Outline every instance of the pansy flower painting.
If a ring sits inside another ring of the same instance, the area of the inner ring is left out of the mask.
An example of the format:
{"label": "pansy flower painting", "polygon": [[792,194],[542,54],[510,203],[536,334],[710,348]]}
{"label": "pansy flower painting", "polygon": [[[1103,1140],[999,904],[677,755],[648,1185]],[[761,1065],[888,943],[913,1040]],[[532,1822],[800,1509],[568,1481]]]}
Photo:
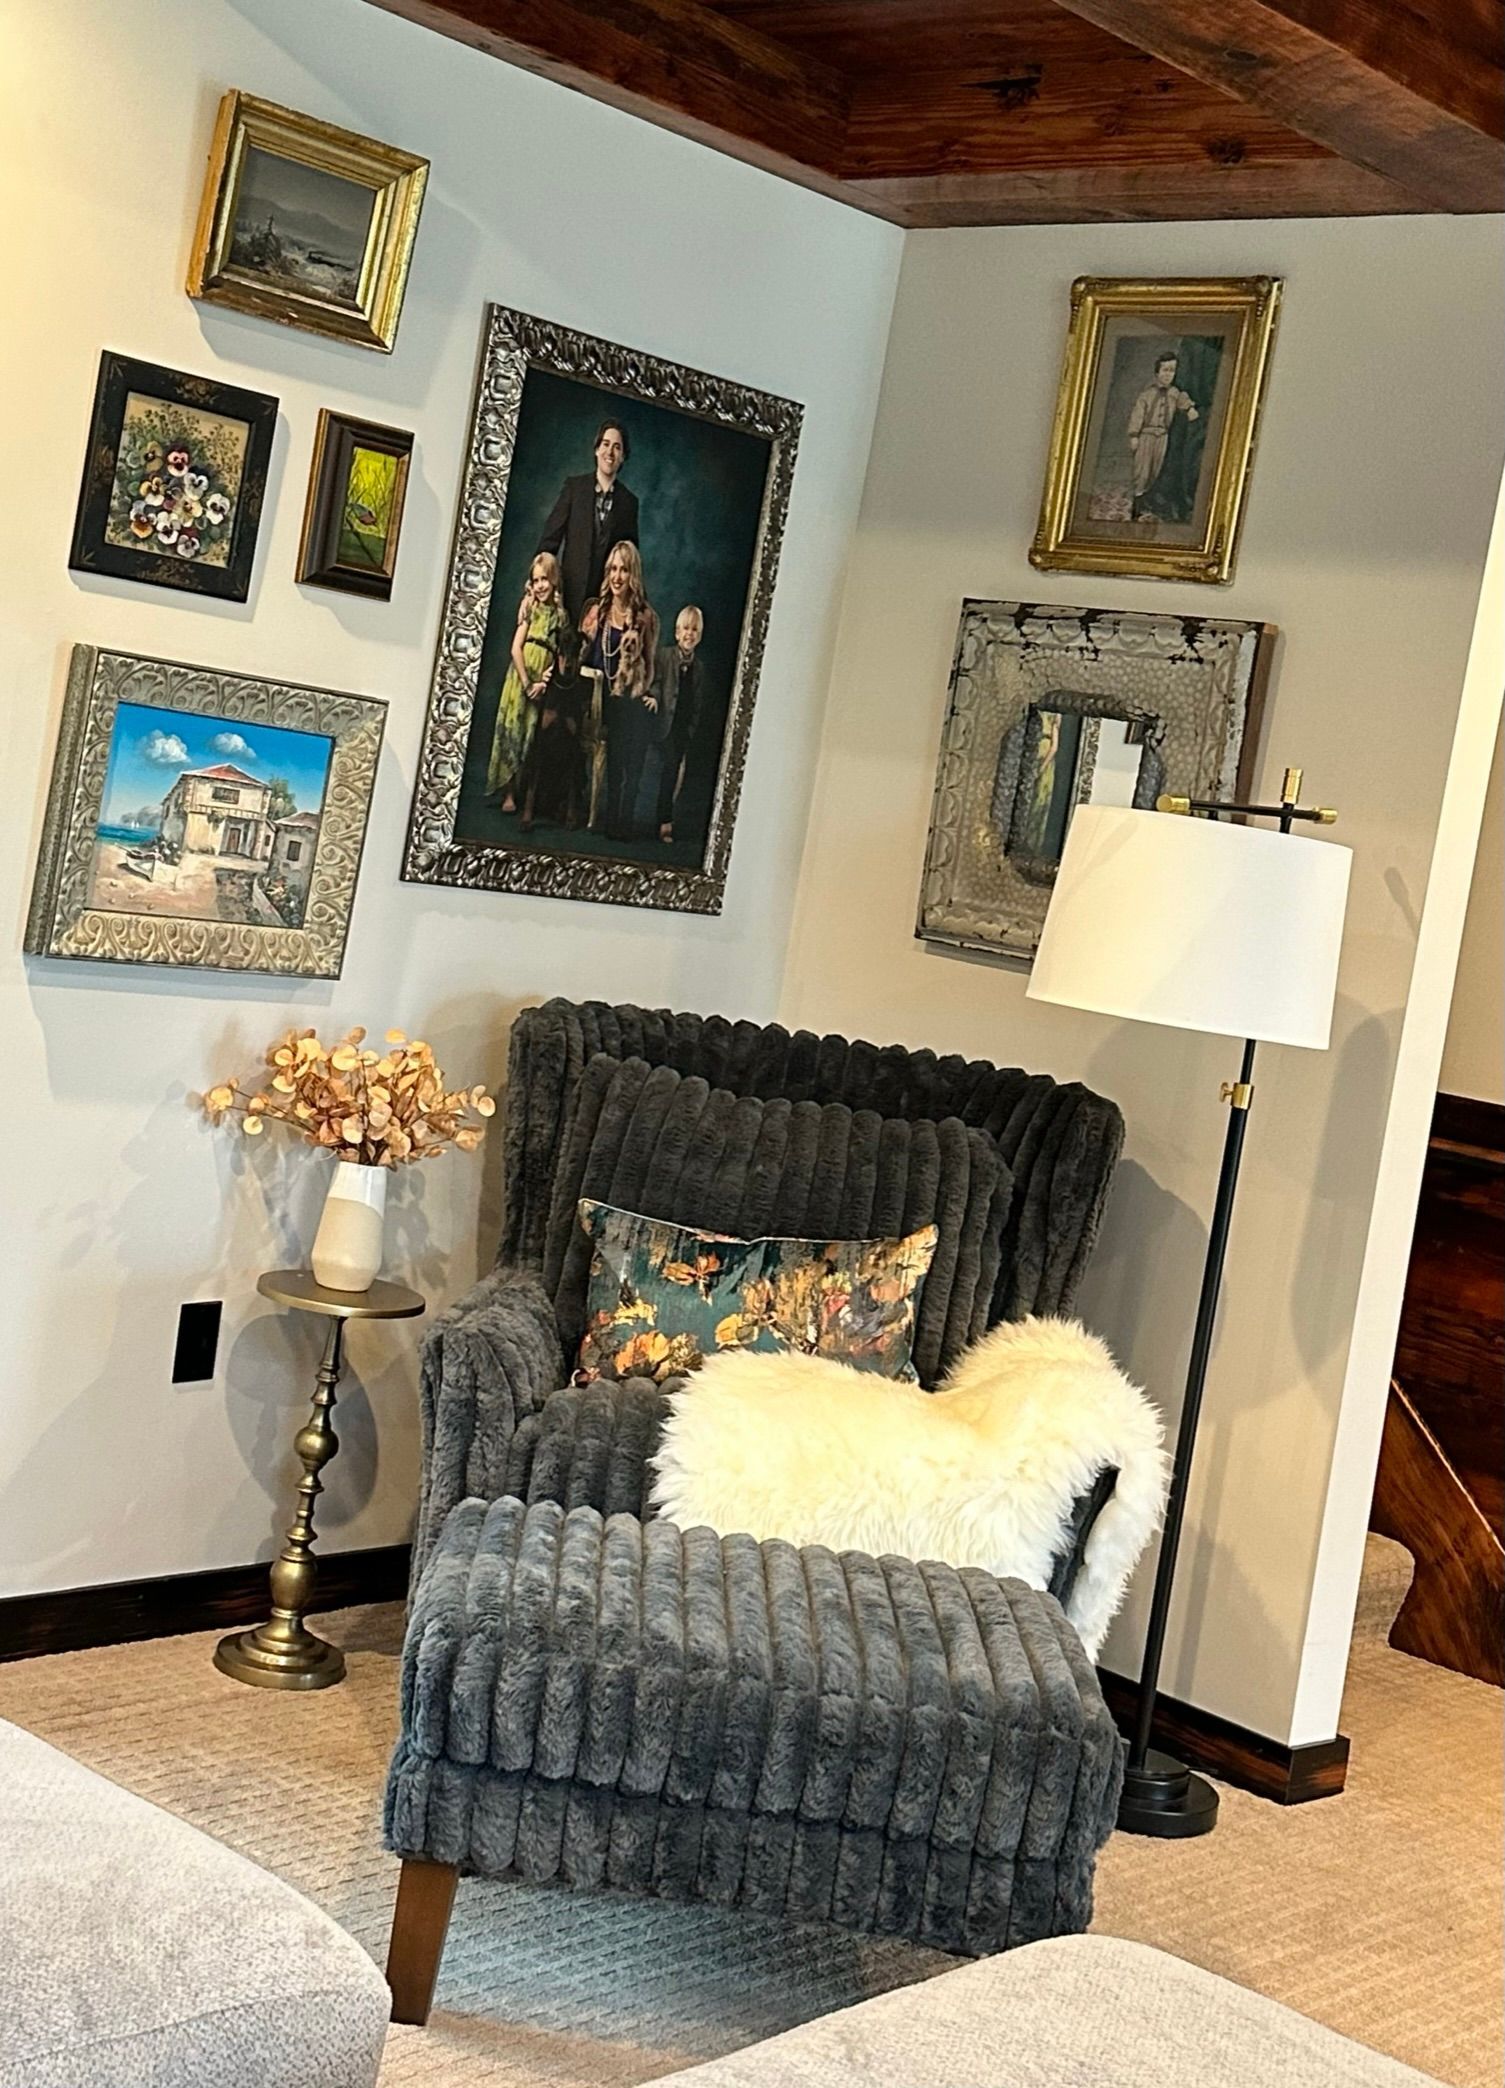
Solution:
{"label": "pansy flower painting", "polygon": [[277,400],[107,353],[101,364],[70,563],[75,569],[243,600],[248,593]]}

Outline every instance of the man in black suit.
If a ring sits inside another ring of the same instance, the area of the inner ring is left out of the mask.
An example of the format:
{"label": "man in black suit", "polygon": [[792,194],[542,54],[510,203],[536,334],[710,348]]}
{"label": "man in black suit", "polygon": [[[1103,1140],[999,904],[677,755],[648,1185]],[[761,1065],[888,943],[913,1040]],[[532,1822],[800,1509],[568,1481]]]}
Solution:
{"label": "man in black suit", "polygon": [[536,547],[538,552],[551,552],[560,559],[565,609],[577,628],[600,592],[606,558],[616,542],[638,543],[638,499],[619,477],[630,451],[627,433],[617,422],[607,418],[598,428],[594,441],[595,470],[566,478]]}

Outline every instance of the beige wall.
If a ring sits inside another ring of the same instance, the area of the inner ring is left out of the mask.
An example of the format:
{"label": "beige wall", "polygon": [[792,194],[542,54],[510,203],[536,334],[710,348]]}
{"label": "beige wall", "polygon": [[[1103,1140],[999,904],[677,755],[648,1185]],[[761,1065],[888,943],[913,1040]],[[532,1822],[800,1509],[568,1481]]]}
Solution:
{"label": "beige wall", "polygon": [[[1502,457],[1499,223],[1430,220],[1060,228],[910,235],[906,249],[863,510],[849,578],[782,1004],[785,1020],[989,1056],[1087,1080],[1124,1106],[1130,1141],[1083,1304],[1174,1421],[1223,1129],[1217,1086],[1236,1066],[1226,1043],[1025,1003],[1020,969],[919,945],[912,930],[958,604],[964,595],[1197,611],[1272,620],[1282,627],[1261,766],[1268,785],[1288,761],[1305,764],[1311,792],[1337,803],[1356,863],[1332,1051],[1264,1050],[1163,1680],[1168,1689],[1278,1738],[1320,1739],[1333,1731],[1347,1630],[1313,1632],[1308,1612],[1395,1061]],[[1073,276],[1278,273],[1288,284],[1236,583],[1224,589],[1036,574],[1028,562]],[[1108,1663],[1130,1673],[1136,1663],[1149,1574],[1109,1643]],[[1311,1647],[1323,1673],[1296,1726],[1297,1688]],[[1349,1394],[1379,1411],[1385,1366]]]}
{"label": "beige wall", "polygon": [[1497,734],[1485,816],[1473,877],[1441,1075],[1442,1091],[1505,1104],[1505,777],[1501,777],[1505,738]]}
{"label": "beige wall", "polygon": [[[554,992],[774,1014],[846,552],[859,501],[902,236],[880,224],[352,0],[0,0],[0,170],[8,493],[0,505],[0,1016],[6,1099],[0,1304],[6,1379],[0,1443],[0,1596],[265,1558],[285,1523],[318,1333],[255,1298],[256,1273],[305,1259],[323,1182],[318,1155],[210,1132],[186,1105],[190,1091],[257,1064],[267,1040],[290,1024],[400,1026],[430,1039],[455,1078],[498,1080],[516,1007]],[[485,303],[490,298],[802,401],[805,419],[724,915],[717,919],[403,885],[397,875],[423,721]],[[325,983],[26,960],[19,947],[71,644],[78,640],[385,697],[390,713],[342,979]],[[433,165],[396,352],[380,355],[189,301],[182,289],[215,108],[232,85],[430,156]],[[251,599],[241,606],[68,573],[67,551],[99,352],[105,347],[278,395],[281,403]],[[394,595],[388,605],[296,586],[293,576],[317,415],[323,405],[417,432]],[[405,1537],[417,1485],[416,1343],[411,1329],[357,1329],[320,1524],[330,1551]],[[495,1251],[499,1149],[448,1161],[402,1178],[388,1230],[394,1268],[441,1304]],[[178,1303],[193,1297],[225,1300],[220,1375],[210,1384],[168,1384]]]}

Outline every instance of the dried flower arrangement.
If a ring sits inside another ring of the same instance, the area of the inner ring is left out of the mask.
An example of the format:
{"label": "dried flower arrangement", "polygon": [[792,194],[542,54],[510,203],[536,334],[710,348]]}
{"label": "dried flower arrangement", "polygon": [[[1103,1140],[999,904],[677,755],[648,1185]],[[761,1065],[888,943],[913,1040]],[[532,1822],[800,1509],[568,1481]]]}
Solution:
{"label": "dried flower arrangement", "polygon": [[496,1103],[483,1086],[449,1092],[430,1045],[389,1029],[381,1052],[365,1046],[366,1030],[356,1027],[332,1047],[322,1044],[313,1030],[290,1031],[267,1049],[270,1080],[262,1090],[244,1089],[234,1080],[213,1087],[202,1100],[212,1122],[239,1114],[243,1133],[258,1136],[269,1121],[286,1123],[311,1144],[330,1151],[338,1161],[386,1168],[439,1155],[451,1145],[465,1152],[477,1149]]}

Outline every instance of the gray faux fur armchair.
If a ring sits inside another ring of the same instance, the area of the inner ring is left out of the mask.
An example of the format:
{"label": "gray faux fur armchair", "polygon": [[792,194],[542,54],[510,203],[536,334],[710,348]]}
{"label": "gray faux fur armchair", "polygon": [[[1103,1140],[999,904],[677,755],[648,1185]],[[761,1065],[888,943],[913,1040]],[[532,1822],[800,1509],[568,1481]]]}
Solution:
{"label": "gray faux fur armchair", "polygon": [[[978,1572],[674,1528],[645,1505],[665,1393],[646,1381],[576,1389],[568,1382],[583,1323],[589,1249],[575,1217],[582,1195],[741,1237],[890,1237],[934,1221],[941,1234],[918,1314],[913,1359],[932,1386],[963,1347],[1000,1319],[1068,1309],[1093,1241],[1124,1132],[1117,1107],[1082,1087],[972,1061],[696,1015],[555,1001],[521,1015],[512,1034],[507,1095],[505,1231],[497,1269],[436,1324],[422,1362],[424,1464],[402,1682],[402,1723],[386,1799],[386,1842],[404,1861],[389,1969],[398,2020],[425,2020],[457,1874],[508,1875],[683,1897],[901,1935],[974,1956],[1087,1924],[1095,1853],[1112,1826],[1121,1749],[1088,1660],[1052,1596]],[[1109,1469],[1076,1505],[1050,1586],[1063,1599],[1114,1475]]]}

